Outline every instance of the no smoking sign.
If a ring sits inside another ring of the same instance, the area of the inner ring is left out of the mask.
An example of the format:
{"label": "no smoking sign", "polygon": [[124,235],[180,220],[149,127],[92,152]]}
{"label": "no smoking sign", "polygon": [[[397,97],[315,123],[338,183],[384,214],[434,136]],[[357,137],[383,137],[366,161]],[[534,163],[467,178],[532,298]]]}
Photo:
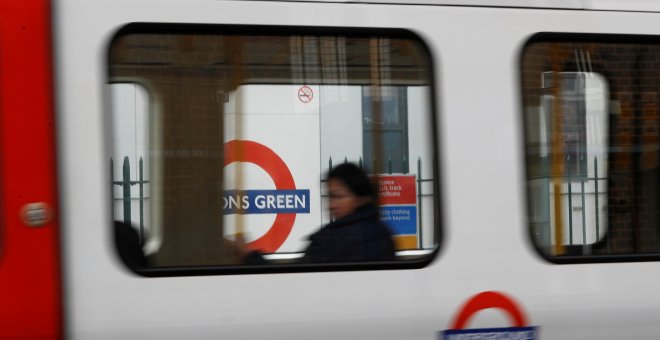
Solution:
{"label": "no smoking sign", "polygon": [[310,103],[312,100],[314,96],[313,89],[308,86],[304,85],[306,86],[303,86],[299,89],[297,94],[300,101],[304,103]]}

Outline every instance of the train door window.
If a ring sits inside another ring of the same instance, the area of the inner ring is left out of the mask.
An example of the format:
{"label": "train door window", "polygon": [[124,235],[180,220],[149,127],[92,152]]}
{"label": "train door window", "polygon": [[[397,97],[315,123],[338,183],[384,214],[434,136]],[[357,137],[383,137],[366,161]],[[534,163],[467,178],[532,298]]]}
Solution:
{"label": "train door window", "polygon": [[534,243],[545,257],[557,263],[660,259],[660,136],[660,106],[660,68],[655,60],[660,54],[660,40],[646,37],[554,34],[538,34],[528,42],[523,51],[521,64],[529,229]]}
{"label": "train door window", "polygon": [[[395,268],[413,268],[428,264],[437,251],[440,238],[438,181],[433,106],[432,62],[429,52],[420,39],[409,31],[380,29],[354,30],[317,28],[131,24],[118,32],[109,49],[109,95],[113,120],[112,157],[113,212],[116,241],[120,256],[133,270],[145,275],[171,275]],[[342,179],[349,196],[358,198],[345,216],[329,209],[345,194],[329,190],[326,176],[332,168],[352,168],[342,163],[352,163],[374,192],[374,197]]]}

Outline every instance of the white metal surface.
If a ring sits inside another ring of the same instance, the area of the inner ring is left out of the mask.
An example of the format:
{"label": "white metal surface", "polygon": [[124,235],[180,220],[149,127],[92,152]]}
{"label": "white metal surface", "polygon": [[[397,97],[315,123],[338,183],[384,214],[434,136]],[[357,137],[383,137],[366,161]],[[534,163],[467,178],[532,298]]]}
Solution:
{"label": "white metal surface", "polygon": [[[382,3],[411,4],[441,5],[443,6],[463,6],[486,7],[505,7],[528,8],[543,8],[566,9],[582,9],[584,0],[473,0],[469,1],[455,0],[273,0],[277,1],[325,2],[361,3]],[[599,0],[595,0],[597,3]]]}
{"label": "white metal surface", "polygon": [[616,11],[651,12],[656,12],[660,11],[660,3],[655,0],[628,0],[624,1],[618,0],[472,0],[468,1],[458,0],[271,0],[276,1],[290,2],[294,1],[307,2],[327,2],[350,3],[400,4],[418,4],[442,6],[481,7],[488,7],[497,8],[499,7],[512,8],[564,9],[581,10]]}
{"label": "white metal surface", "polygon": [[[60,0],[55,5],[55,30],[60,168],[60,188],[77,188],[61,192],[67,332],[71,339],[411,339],[437,339],[437,331],[446,329],[463,302],[480,291],[497,290],[510,294],[521,303],[533,325],[540,326],[542,339],[597,339],[652,338],[658,334],[660,264],[654,262],[568,265],[553,265],[542,259],[532,248],[526,229],[518,63],[524,41],[536,32],[659,34],[658,14],[524,9],[324,3],[306,3],[176,0],[128,1],[88,1]],[[427,43],[434,57],[441,167],[445,238],[438,258],[424,269],[412,270],[146,278],[136,277],[118,262],[111,239],[107,169],[109,130],[105,71],[109,41],[118,29],[131,22],[142,22],[349,27],[395,27],[413,30]],[[492,326],[507,322],[498,314],[484,313],[470,323],[474,326]]]}

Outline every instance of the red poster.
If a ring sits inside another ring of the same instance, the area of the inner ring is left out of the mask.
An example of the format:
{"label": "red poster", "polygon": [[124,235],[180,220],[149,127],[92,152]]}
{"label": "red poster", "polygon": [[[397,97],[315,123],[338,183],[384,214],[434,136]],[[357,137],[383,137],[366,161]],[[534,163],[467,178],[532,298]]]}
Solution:
{"label": "red poster", "polygon": [[397,205],[401,204],[408,205],[416,205],[416,177],[413,175],[380,175],[378,178],[378,184],[380,196],[380,205]]}

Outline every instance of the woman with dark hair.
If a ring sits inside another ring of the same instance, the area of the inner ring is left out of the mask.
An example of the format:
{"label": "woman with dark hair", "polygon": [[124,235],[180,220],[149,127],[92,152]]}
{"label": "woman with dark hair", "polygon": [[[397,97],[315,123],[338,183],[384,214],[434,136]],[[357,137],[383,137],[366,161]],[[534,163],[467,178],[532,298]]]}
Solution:
{"label": "woman with dark hair", "polygon": [[[379,220],[379,211],[376,203],[377,193],[366,174],[357,165],[350,163],[344,163],[335,167],[328,173],[327,182],[329,201],[329,208],[333,221],[309,236],[310,243],[301,262],[318,263],[361,262],[366,261],[385,261],[394,259],[394,245],[390,229]],[[246,263],[259,264],[267,263],[258,251],[247,251],[241,238],[237,243],[239,251]]]}

